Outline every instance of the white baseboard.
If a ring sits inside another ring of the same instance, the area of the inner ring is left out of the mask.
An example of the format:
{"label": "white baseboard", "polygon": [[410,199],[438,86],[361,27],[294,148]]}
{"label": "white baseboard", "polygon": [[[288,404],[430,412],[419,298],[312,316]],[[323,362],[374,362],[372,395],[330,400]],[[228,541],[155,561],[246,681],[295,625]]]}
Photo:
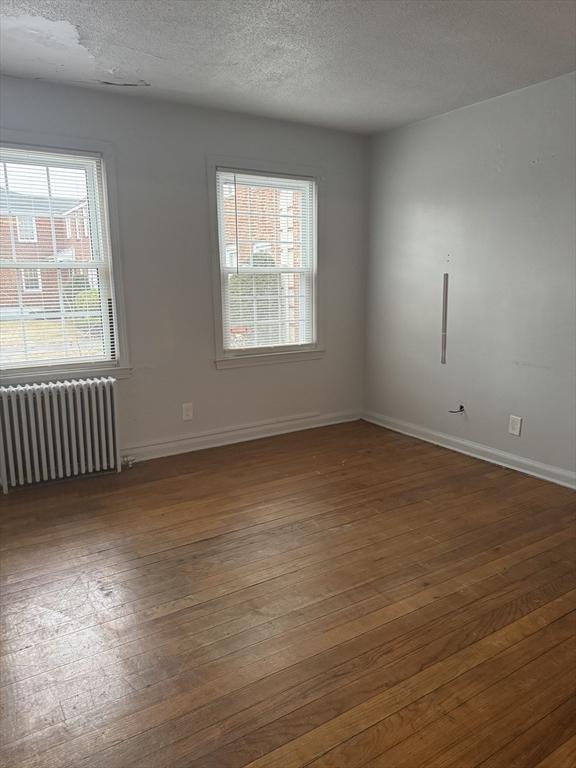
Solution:
{"label": "white baseboard", "polygon": [[576,489],[576,473],[565,469],[542,463],[513,454],[489,447],[485,445],[431,430],[411,423],[395,419],[373,412],[366,412],[361,416],[364,420],[397,432],[404,434],[508,468],[565,486],[572,489]]}
{"label": "white baseboard", "polygon": [[121,454],[133,456],[136,461],[141,461],[258,439],[271,436],[363,419],[374,424],[480,459],[571,488],[576,490],[576,473],[529,459],[481,444],[435,431],[373,412],[345,411],[329,414],[311,413],[301,414],[291,417],[267,420],[226,428],[195,433],[191,435],[168,438],[152,443],[139,444],[124,447]]}
{"label": "white baseboard", "polygon": [[125,446],[121,451],[122,455],[133,457],[137,461],[141,461],[225,445],[253,440],[286,433],[358,420],[363,417],[360,411],[344,411],[330,414],[322,414],[318,412],[301,414],[290,417],[267,420],[226,428],[195,433],[190,435],[167,438],[157,442]]}

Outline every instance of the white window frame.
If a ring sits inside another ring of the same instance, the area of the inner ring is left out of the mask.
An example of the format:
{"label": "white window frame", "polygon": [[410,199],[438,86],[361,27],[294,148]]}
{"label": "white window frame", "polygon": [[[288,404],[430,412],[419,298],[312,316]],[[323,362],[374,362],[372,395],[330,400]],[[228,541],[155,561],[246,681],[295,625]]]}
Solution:
{"label": "white window frame", "polygon": [[[213,300],[215,336],[215,364],[217,368],[226,368],[305,361],[321,358],[325,352],[323,344],[321,306],[321,261],[319,243],[320,212],[323,189],[323,178],[320,169],[290,164],[250,159],[251,160],[219,156],[212,156],[206,158],[211,227]],[[216,174],[218,170],[226,170],[245,174],[302,179],[315,182],[315,205],[314,238],[315,256],[314,309],[315,341],[311,344],[253,348],[228,350],[224,347],[222,288],[222,276],[220,253]]]}
{"label": "white window frame", "polygon": [[[22,289],[23,293],[30,294],[37,294],[42,292],[42,277],[40,269],[30,269],[22,268]],[[26,272],[34,272],[36,277],[37,287],[33,288],[29,288],[26,283]]]}
{"label": "white window frame", "polygon": [[71,219],[69,215],[68,214],[65,218],[66,236],[67,240],[72,238],[72,224]]}
{"label": "white window frame", "polygon": [[103,233],[108,236],[108,246],[110,257],[111,295],[115,308],[117,357],[115,361],[76,362],[69,364],[60,364],[4,369],[0,369],[0,385],[11,385],[52,381],[58,378],[79,378],[89,376],[113,376],[119,379],[130,377],[131,372],[125,316],[123,282],[117,204],[116,164],[113,145],[108,142],[95,140],[73,139],[65,136],[5,129],[2,133],[2,145],[9,148],[96,158],[102,161],[102,185],[101,216],[104,222]]}
{"label": "white window frame", "polygon": [[[36,222],[36,217],[31,214],[26,214],[24,215],[17,215],[16,220],[17,240],[21,243],[38,243],[38,238]],[[25,219],[23,218],[32,220],[32,226],[34,233],[32,237],[23,237],[21,230],[21,219]]]}

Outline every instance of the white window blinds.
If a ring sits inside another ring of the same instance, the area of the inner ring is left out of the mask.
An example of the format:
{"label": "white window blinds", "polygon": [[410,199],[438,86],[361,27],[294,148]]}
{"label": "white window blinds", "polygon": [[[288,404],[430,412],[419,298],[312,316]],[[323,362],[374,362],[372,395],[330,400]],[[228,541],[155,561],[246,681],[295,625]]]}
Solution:
{"label": "white window blinds", "polygon": [[94,157],[0,147],[0,369],[11,369],[55,366],[115,361],[117,356],[116,327],[101,159]]}
{"label": "white window blinds", "polygon": [[223,350],[228,353],[275,348],[313,347],[316,340],[316,187],[314,180],[288,177],[275,177],[223,169],[217,169],[217,194],[223,333]]}

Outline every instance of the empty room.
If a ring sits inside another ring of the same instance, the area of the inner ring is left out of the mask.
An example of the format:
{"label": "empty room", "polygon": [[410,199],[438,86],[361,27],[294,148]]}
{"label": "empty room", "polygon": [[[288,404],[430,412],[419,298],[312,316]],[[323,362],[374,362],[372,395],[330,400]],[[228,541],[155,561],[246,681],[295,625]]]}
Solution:
{"label": "empty room", "polygon": [[576,0],[0,0],[0,768],[576,768]]}

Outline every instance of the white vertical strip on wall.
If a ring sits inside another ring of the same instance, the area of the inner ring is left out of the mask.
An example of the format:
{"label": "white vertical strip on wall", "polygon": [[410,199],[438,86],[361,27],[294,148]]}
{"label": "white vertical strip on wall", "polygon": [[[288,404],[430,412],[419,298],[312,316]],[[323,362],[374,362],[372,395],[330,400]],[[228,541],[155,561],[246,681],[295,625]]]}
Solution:
{"label": "white vertical strip on wall", "polygon": [[441,334],[441,363],[446,365],[447,337],[448,302],[449,274],[444,272],[443,279],[442,315]]}

